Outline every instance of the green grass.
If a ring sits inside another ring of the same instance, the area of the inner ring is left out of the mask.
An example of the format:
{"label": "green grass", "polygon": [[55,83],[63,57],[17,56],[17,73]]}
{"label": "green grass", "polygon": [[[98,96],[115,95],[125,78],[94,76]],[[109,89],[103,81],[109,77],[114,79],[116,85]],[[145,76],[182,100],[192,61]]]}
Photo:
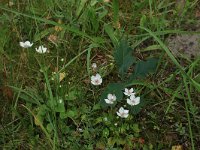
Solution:
{"label": "green grass", "polygon": [[[200,35],[197,27],[200,23],[195,15],[200,9],[197,1],[185,1],[178,2],[170,0],[141,0],[130,1],[114,0],[107,2],[100,0],[34,0],[24,1],[12,0],[0,3],[0,109],[0,148],[5,149],[70,149],[74,150],[81,149],[130,149],[155,150],[172,149],[176,146],[182,146],[182,149],[199,149],[200,123],[199,113],[200,102],[200,56],[189,58],[175,55],[168,47],[166,38],[179,35]],[[126,87],[132,87],[141,98],[141,104],[133,107],[125,106],[131,112],[128,118],[119,118],[116,113],[126,100],[121,91]],[[104,100],[111,91],[119,97],[114,105],[105,105]],[[90,76],[100,73],[104,82],[99,86],[95,86],[90,83]],[[20,47],[19,42],[28,40],[34,43],[33,47],[26,49]],[[36,53],[35,48],[41,45],[46,46],[50,52],[42,54]],[[91,63],[97,63],[97,71],[91,68]]]}

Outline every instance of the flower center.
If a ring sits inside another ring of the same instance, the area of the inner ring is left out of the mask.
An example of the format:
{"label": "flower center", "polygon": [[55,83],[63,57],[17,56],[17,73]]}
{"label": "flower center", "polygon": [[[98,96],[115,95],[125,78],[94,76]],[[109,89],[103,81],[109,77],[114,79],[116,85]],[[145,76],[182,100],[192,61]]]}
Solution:
{"label": "flower center", "polygon": [[98,78],[97,80],[96,78],[95,83],[98,84],[99,82]]}

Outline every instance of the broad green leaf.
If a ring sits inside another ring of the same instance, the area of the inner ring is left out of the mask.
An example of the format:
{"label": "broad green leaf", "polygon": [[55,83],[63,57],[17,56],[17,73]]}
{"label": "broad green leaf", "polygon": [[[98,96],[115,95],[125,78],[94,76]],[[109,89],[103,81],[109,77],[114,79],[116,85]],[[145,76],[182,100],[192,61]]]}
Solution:
{"label": "broad green leaf", "polygon": [[129,68],[135,61],[135,57],[132,56],[132,53],[133,51],[131,47],[129,47],[128,42],[124,40],[122,40],[116,48],[115,50],[114,57],[119,70],[119,73],[122,77],[122,79]]}
{"label": "broad green leaf", "polygon": [[143,78],[149,74],[152,73],[154,73],[156,70],[158,62],[158,59],[156,58],[151,58],[146,61],[140,61],[136,64],[134,73],[133,74],[131,78],[133,79],[136,78]]}

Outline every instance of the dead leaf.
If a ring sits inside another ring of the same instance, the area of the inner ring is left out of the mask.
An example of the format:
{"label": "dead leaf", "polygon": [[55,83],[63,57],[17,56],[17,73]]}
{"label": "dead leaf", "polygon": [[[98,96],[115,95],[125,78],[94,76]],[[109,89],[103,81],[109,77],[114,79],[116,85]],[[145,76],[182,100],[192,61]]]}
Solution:
{"label": "dead leaf", "polygon": [[176,8],[178,15],[181,15],[183,12],[184,8],[186,4],[186,0],[177,0],[176,3]]}
{"label": "dead leaf", "polygon": [[59,82],[60,82],[65,78],[66,74],[65,72],[61,73],[59,75]]}
{"label": "dead leaf", "polygon": [[6,99],[11,100],[13,99],[13,92],[11,88],[7,86],[3,86],[2,89],[1,87],[3,95]]}
{"label": "dead leaf", "polygon": [[183,146],[181,145],[175,145],[177,146],[172,146],[172,149],[170,150],[183,150]]}
{"label": "dead leaf", "polygon": [[56,44],[58,40],[58,37],[56,35],[52,34],[50,36],[49,34],[48,40],[53,43]]}
{"label": "dead leaf", "polygon": [[[56,26],[54,27],[55,31],[59,32],[60,30],[61,32],[63,28],[59,26]],[[58,23],[58,24],[62,24],[62,22],[59,18]]]}
{"label": "dead leaf", "polygon": [[195,16],[196,18],[200,18],[200,10],[196,10]]}

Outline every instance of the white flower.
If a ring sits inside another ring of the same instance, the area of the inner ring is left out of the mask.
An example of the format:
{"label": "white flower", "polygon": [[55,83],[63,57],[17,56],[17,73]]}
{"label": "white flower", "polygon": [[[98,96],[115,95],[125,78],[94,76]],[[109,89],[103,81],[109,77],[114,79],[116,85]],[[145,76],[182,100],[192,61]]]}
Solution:
{"label": "white flower", "polygon": [[107,104],[113,104],[116,100],[116,96],[113,94],[108,94],[107,96],[107,100],[106,98],[105,101]]}
{"label": "white flower", "polygon": [[95,63],[93,63],[91,67],[92,67],[93,71],[94,70],[97,68],[97,64]]}
{"label": "white flower", "polygon": [[125,90],[124,94],[128,96],[134,95],[136,94],[132,92],[134,91],[132,87],[131,89],[125,88]]}
{"label": "white flower", "polygon": [[28,48],[32,46],[34,44],[29,42],[31,41],[26,41],[24,42],[20,42],[20,46],[24,48]]}
{"label": "white flower", "polygon": [[59,61],[63,62],[64,60],[64,58],[60,58],[62,59]]}
{"label": "white flower", "polygon": [[117,115],[121,117],[122,118],[127,118],[129,114],[129,110],[126,110],[122,107],[120,107],[119,112],[118,110]]}
{"label": "white flower", "polygon": [[102,79],[100,75],[98,74],[94,75],[96,76],[91,76],[91,83],[94,85],[101,85],[102,81]]}
{"label": "white flower", "polygon": [[135,95],[131,95],[130,98],[127,99],[127,103],[132,106],[138,105],[140,102],[140,97],[135,97]]}
{"label": "white flower", "polygon": [[39,46],[38,48],[35,48],[38,53],[46,53],[47,49],[47,48],[43,46]]}

